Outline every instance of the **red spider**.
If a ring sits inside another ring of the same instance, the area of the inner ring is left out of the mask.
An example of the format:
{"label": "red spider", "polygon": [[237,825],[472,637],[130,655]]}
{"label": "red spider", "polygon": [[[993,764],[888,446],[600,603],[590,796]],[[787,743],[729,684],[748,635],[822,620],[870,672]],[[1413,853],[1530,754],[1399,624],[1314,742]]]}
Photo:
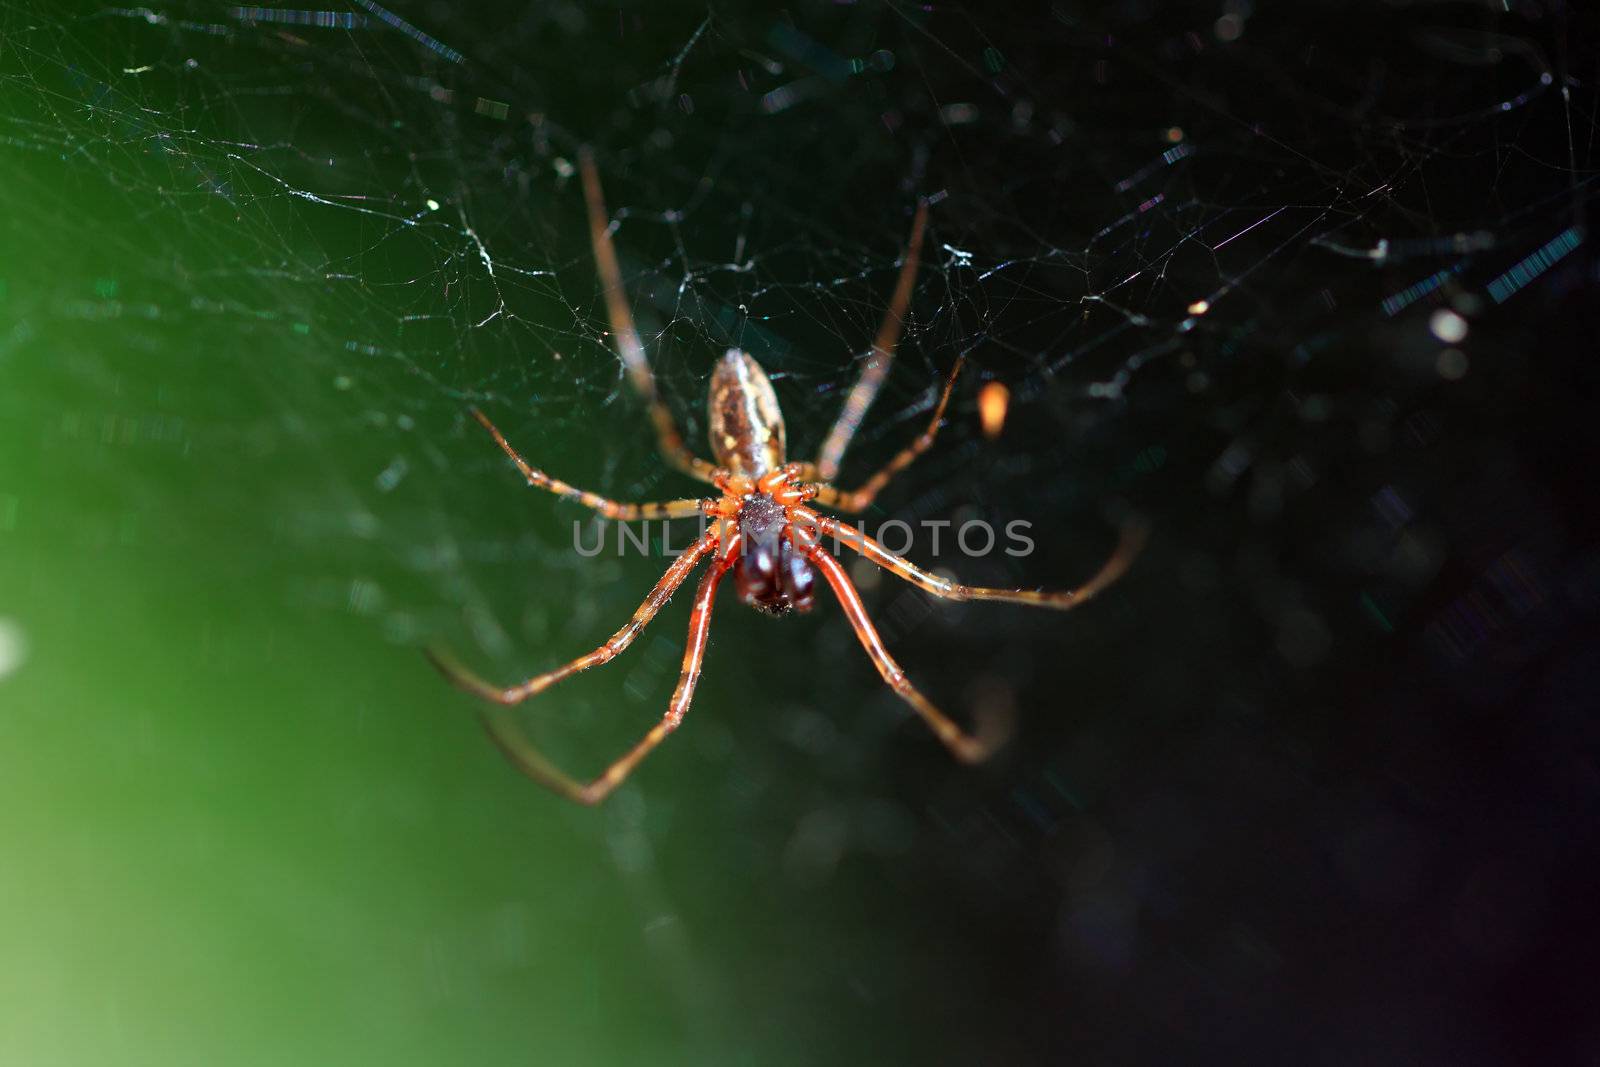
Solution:
{"label": "red spider", "polygon": [[596,650],[510,688],[497,688],[472,675],[440,651],[427,653],[448,679],[469,692],[503,706],[514,705],[593,665],[607,662],[626,649],[703,559],[713,558],[696,591],[680,678],[664,717],[641,741],[592,781],[582,784],[551,765],[501,716],[485,716],[491,735],[526,775],[572,800],[592,805],[605,797],[681,722],[691,703],[708,637],[713,600],[721,579],[732,569],[741,601],[773,616],[812,610],[816,569],[833,589],[859,639],[887,684],[921,716],[959,760],[980,761],[1003,739],[999,732],[981,737],[964,732],[914,688],[883,644],[850,579],[821,542],[826,535],[933,595],[954,600],[996,600],[1070,610],[1086,601],[1123,575],[1142,543],[1142,528],[1129,525],[1116,552],[1086,584],[1072,591],[1009,590],[961,585],[922,570],[856,529],[808,507],[811,502],[849,513],[862,512],[893,477],[933,444],[961,364],[949,375],[927,429],[857,490],[844,492],[830,485],[848,445],[888,373],[914,282],[927,214],[925,201],[917,210],[897,286],[868,360],[814,463],[786,463],[785,425],[771,384],[756,360],[742,351],[729,349],[712,374],[709,398],[710,439],[716,464],[697,458],[687,447],[659,395],[625,296],[593,157],[584,149],[580,161],[593,249],[617,348],[634,387],[648,404],[661,451],[672,466],[719,489],[720,497],[639,504],[619,503],[566,484],[527,464],[481,411],[471,411],[532,485],[575,500],[616,521],[707,515],[714,521],[700,541],[674,561],[627,623]]}

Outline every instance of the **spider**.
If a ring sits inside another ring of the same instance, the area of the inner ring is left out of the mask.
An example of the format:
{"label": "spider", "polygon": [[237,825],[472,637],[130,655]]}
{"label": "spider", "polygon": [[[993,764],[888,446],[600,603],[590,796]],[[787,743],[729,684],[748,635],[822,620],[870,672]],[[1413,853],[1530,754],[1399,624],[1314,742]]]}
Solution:
{"label": "spider", "polygon": [[[501,689],[475,676],[440,649],[428,649],[428,657],[453,684],[498,706],[483,717],[491,735],[520,771],[561,795],[588,805],[602,801],[682,721],[692,702],[708,638],[715,593],[730,570],[742,602],[772,616],[809,612],[815,604],[815,575],[820,572],[883,679],[930,727],[955,756],[966,763],[982,760],[1003,740],[1004,730],[963,731],[916,689],[885,647],[850,578],[821,542],[827,536],[930,594],[952,600],[992,600],[1070,610],[1093,597],[1123,575],[1142,544],[1143,528],[1133,522],[1124,527],[1118,548],[1086,584],[1066,592],[965,586],[923,570],[853,527],[812,508],[813,504],[848,513],[862,513],[894,476],[932,446],[962,363],[948,375],[926,429],[858,489],[846,491],[831,486],[845,451],[889,371],[914,283],[927,215],[927,201],[919,202],[895,290],[864,367],[814,462],[787,462],[784,421],[770,380],[754,357],[730,348],[715,366],[709,388],[709,426],[714,465],[689,450],[657,388],[627,302],[593,155],[583,148],[579,159],[592,246],[617,351],[632,385],[648,406],[661,454],[673,467],[718,489],[720,496],[651,503],[621,503],[571,486],[530,465],[480,410],[470,410],[531,486],[575,500],[616,521],[703,516],[713,520],[702,537],[670,565],[629,621],[598,648],[519,684]],[[681,673],[664,717],[637,744],[591,781],[581,783],[555,767],[516,730],[503,710],[624,651],[704,560],[711,559],[695,593]]]}

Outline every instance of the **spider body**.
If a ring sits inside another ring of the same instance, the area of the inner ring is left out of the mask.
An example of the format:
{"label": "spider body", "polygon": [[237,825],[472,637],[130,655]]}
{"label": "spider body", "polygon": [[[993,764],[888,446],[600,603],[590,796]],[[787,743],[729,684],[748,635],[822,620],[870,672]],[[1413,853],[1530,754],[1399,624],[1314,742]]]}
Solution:
{"label": "spider body", "polygon": [[786,434],[784,420],[770,379],[754,358],[737,349],[729,349],[713,371],[708,398],[708,417],[710,444],[718,467],[731,473],[757,478],[780,467],[786,462]]}
{"label": "spider body", "polygon": [[768,375],[753,357],[737,349],[729,349],[714,369],[708,396],[709,440],[720,471],[713,480],[725,496],[710,512],[739,531],[739,548],[733,571],[740,600],[759,611],[779,618],[793,611],[809,612],[814,605],[815,574],[794,539],[794,510],[815,494],[792,490],[790,484],[801,468],[786,465],[786,432],[782,413]]}
{"label": "spider body", "polygon": [[[851,581],[823,543],[825,536],[937,597],[955,600],[995,600],[1068,610],[1083,603],[1120,577],[1141,547],[1143,527],[1127,524],[1119,548],[1087,583],[1075,590],[1049,591],[965,586],[923,570],[838,519],[813,510],[813,504],[848,512],[862,512],[888,481],[934,443],[962,361],[946,379],[927,429],[857,490],[844,492],[827,483],[835,476],[845,450],[887,374],[908,305],[926,218],[926,202],[919,205],[893,297],[865,365],[814,463],[787,462],[785,424],[771,382],[753,356],[730,348],[713,371],[707,403],[713,464],[691,453],[658,393],[625,297],[593,159],[586,150],[579,154],[591,236],[616,348],[632,383],[648,405],[662,454],[674,467],[717,488],[719,496],[642,504],[619,503],[566,484],[527,463],[479,410],[471,410],[531,485],[577,501],[617,520],[703,516],[712,521],[698,542],[674,561],[628,622],[600,647],[546,673],[504,689],[480,680],[439,650],[427,654],[453,683],[499,707],[484,716],[491,735],[522,772],[565,797],[590,805],[604,798],[681,722],[692,700],[709,634],[711,610],[719,583],[731,569],[740,600],[765,614],[779,616],[813,609],[817,574],[821,574],[883,679],[960,760],[980,761],[1003,740],[1004,729],[963,730],[918,692],[886,649]],[[577,781],[550,764],[504,716],[502,711],[589,667],[607,662],[625,650],[699,565],[711,559],[696,591],[680,678],[663,719],[630,750],[589,783]]]}

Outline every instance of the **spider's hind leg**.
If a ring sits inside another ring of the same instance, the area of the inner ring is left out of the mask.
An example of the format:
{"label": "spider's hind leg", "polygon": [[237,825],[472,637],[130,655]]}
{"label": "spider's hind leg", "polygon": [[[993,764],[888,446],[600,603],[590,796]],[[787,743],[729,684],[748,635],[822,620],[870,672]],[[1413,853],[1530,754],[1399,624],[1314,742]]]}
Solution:
{"label": "spider's hind leg", "polygon": [[941,391],[928,426],[922,433],[858,488],[852,491],[841,490],[829,485],[817,485],[815,497],[820,504],[853,514],[862,513],[890,481],[932,446],[943,423],[944,416],[956,380],[964,364],[964,358],[959,356]]}
{"label": "spider's hind leg", "polygon": [[823,443],[816,465],[819,477],[826,482],[835,477],[848,446],[888,375],[902,330],[919,264],[919,259],[927,218],[927,200],[919,201],[914,219],[905,257],[896,287],[860,377],[848,395],[843,408]]}
{"label": "spider's hind leg", "polygon": [[578,154],[593,252],[604,295],[615,348],[635,390],[647,403],[661,453],[676,469],[709,483],[715,466],[694,455],[683,439],[672,413],[659,393],[630,309],[610,231],[598,173],[591,150],[585,145]]}

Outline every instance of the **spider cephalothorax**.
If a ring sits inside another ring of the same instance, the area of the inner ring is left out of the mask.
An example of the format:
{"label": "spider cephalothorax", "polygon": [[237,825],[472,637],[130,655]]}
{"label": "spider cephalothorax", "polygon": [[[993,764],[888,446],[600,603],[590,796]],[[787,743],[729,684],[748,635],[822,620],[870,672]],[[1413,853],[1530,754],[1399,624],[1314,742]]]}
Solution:
{"label": "spider cephalothorax", "polygon": [[732,569],[741,601],[772,616],[812,610],[816,573],[827,582],[880,675],[959,759],[981,760],[1004,736],[993,728],[968,735],[917,690],[887,651],[849,577],[823,544],[824,536],[932,594],[947,599],[1008,601],[1063,609],[1076,607],[1119,578],[1137,552],[1143,532],[1130,523],[1118,550],[1089,582],[1072,592],[968,587],[920,569],[856,529],[811,509],[810,503],[858,514],[894,475],[932,445],[961,365],[959,359],[944,386],[927,429],[857,490],[845,492],[831,486],[847,446],[887,374],[910,298],[926,217],[926,203],[919,205],[895,292],[863,370],[814,463],[786,463],[786,431],[772,384],[755,359],[736,348],[727,351],[712,375],[708,408],[713,464],[694,455],[685,444],[666,405],[661,401],[626,299],[592,158],[586,150],[579,155],[592,241],[618,354],[635,388],[648,403],[661,451],[670,464],[691,476],[715,485],[721,496],[642,504],[619,503],[573,487],[529,465],[480,411],[472,412],[532,485],[575,500],[617,521],[702,516],[711,521],[697,543],[673,562],[630,620],[598,649],[508,689],[482,682],[438,651],[429,650],[436,664],[461,688],[501,705],[513,705],[590,666],[606,662],[624,650],[703,560],[712,559],[696,591],[680,679],[663,719],[636,746],[589,783],[578,782],[555,768],[503,719],[486,716],[492,735],[525,774],[571,799],[592,804],[603,798],[680,722],[690,706],[709,633],[711,609],[719,582]]}
{"label": "spider cephalothorax", "polygon": [[770,615],[781,617],[793,611],[805,613],[813,609],[815,574],[804,555],[805,544],[793,519],[793,509],[799,505],[799,500],[786,506],[767,492],[756,491],[738,499],[734,520],[740,533],[739,554],[733,568],[737,592],[744,603]]}

